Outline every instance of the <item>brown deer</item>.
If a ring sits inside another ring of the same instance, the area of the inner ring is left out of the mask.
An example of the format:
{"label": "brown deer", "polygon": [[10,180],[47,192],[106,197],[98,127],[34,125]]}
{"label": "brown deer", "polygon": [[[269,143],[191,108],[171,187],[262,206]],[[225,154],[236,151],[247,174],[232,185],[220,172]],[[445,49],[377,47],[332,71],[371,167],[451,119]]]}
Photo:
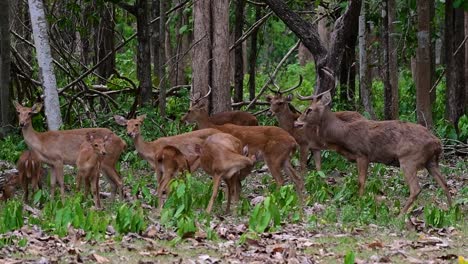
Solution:
{"label": "brown deer", "polygon": [[[290,104],[293,98],[293,95],[284,96],[284,94],[298,87],[300,84],[298,85],[282,92],[279,87],[276,91],[272,90],[275,94],[266,96],[267,102],[270,102],[270,111],[275,115],[279,122],[279,126],[292,135],[296,140],[299,146],[300,160],[300,167],[302,172],[305,172],[307,164],[307,158],[309,151],[312,152],[317,170],[321,170],[321,158],[320,151],[326,148],[312,128],[307,130],[294,126],[294,122],[298,119],[301,113],[293,110]],[[351,122],[365,117],[356,112],[348,111],[336,112],[337,117],[346,122]]]}
{"label": "brown deer", "polygon": [[19,178],[18,171],[13,169],[13,170],[6,171],[2,171],[0,174],[0,193],[2,193],[2,195],[1,199],[5,201],[11,198],[14,194],[16,187],[17,186],[19,182]]}
{"label": "brown deer", "polygon": [[33,152],[29,150],[25,150],[20,156],[17,162],[18,175],[18,179],[23,189],[24,193],[24,202],[27,202],[29,198],[29,184],[31,184],[33,191],[37,191],[39,187],[42,187],[40,181],[43,175],[42,164],[37,155]]}
{"label": "brown deer", "polygon": [[[222,125],[228,123],[243,126],[258,126],[258,121],[256,117],[252,114],[247,112],[239,111],[227,111],[223,112],[217,113],[209,117],[210,122],[216,125]],[[195,93],[197,94],[193,98],[191,95],[190,99],[191,105],[195,105],[202,99],[199,93]],[[189,122],[186,117],[186,114],[181,119],[182,122]]]}
{"label": "brown deer", "polygon": [[161,177],[158,181],[158,187],[157,189],[159,205],[159,210],[161,210],[165,202],[164,195],[169,196],[169,184],[171,180],[177,176],[177,174],[182,173],[185,171],[190,171],[192,173],[191,166],[198,157],[194,156],[190,163],[181,151],[176,147],[171,145],[167,145],[160,150],[156,155],[156,165],[157,175]]}
{"label": "brown deer", "polygon": [[128,120],[121,116],[115,115],[114,118],[118,125],[126,126],[128,135],[133,138],[134,144],[137,151],[140,156],[147,161],[148,161],[153,170],[157,173],[158,193],[165,191],[162,189],[163,173],[158,167],[157,158],[159,153],[167,146],[172,146],[178,149],[184,156],[187,160],[192,161],[191,166],[191,171],[197,169],[199,165],[199,160],[195,151],[195,144],[201,145],[206,138],[215,133],[220,133],[220,131],[213,129],[203,129],[174,136],[160,138],[150,142],[145,142],[140,132],[143,122],[147,115],[138,116],[137,118]]}
{"label": "brown deer", "polygon": [[88,195],[90,187],[96,208],[101,208],[100,197],[99,178],[102,161],[107,154],[106,145],[112,136],[112,134],[107,135],[103,138],[92,133],[87,133],[86,137],[86,141],[81,144],[76,163],[78,170],[76,181],[76,187],[77,191],[80,191],[82,182],[84,181],[85,197]]}
{"label": "brown deer", "polygon": [[208,206],[206,210],[209,214],[211,212],[213,205],[218,193],[221,179],[225,181],[227,186],[227,202],[226,213],[230,211],[230,205],[232,200],[236,201],[239,199],[241,182],[250,172],[256,159],[254,154],[249,158],[242,155],[242,153],[247,154],[248,152],[248,148],[243,148],[242,143],[240,140],[229,134],[223,133],[219,133],[208,137],[202,145],[197,147],[197,152],[199,153],[201,166],[205,172],[212,176],[213,180],[213,192]]}
{"label": "brown deer", "polygon": [[59,182],[62,199],[64,198],[63,164],[75,165],[81,144],[85,141],[87,133],[91,132],[102,137],[106,135],[112,134],[109,140],[109,146],[107,150],[108,155],[105,156],[100,167],[109,180],[112,186],[112,200],[117,190],[121,195],[122,187],[122,181],[120,176],[115,167],[120,155],[126,146],[125,142],[110,130],[106,128],[86,128],[69,130],[40,132],[35,131],[32,125],[31,120],[32,116],[40,111],[42,104],[37,103],[31,108],[22,106],[15,101],[15,106],[18,114],[19,124],[22,129],[24,139],[30,150],[37,154],[40,161],[47,164],[52,167],[51,176],[51,196],[54,198],[56,182]]}
{"label": "brown deer", "polygon": [[301,202],[303,201],[302,196],[304,185],[303,179],[299,176],[293,168],[290,162],[291,155],[297,149],[297,144],[294,138],[287,132],[281,128],[273,126],[239,126],[231,124],[217,125],[213,124],[210,120],[205,106],[199,102],[204,98],[208,97],[211,91],[211,87],[207,94],[198,100],[196,105],[191,105],[185,117],[188,122],[196,122],[200,128],[213,128],[232,135],[241,140],[242,144],[249,146],[249,154],[253,154],[258,152],[262,154],[273,177],[279,186],[283,185],[284,180],[280,170],[284,170],[285,172],[295,184],[298,195]]}
{"label": "brown deer", "polygon": [[405,214],[421,191],[417,177],[417,171],[425,167],[444,191],[447,197],[448,202],[451,206],[451,196],[445,180],[439,169],[439,156],[442,151],[441,141],[426,128],[420,125],[396,120],[388,121],[375,121],[362,119],[351,122],[346,122],[337,117],[336,113],[332,112],[328,106],[331,101],[331,94],[327,92],[314,96],[300,97],[301,100],[311,100],[311,104],[295,123],[299,126],[318,126],[318,133],[322,139],[349,160],[357,162],[359,185],[359,194],[363,196],[369,162],[376,162],[394,166],[399,166],[402,170],[406,181],[410,188],[410,195],[400,214]]}

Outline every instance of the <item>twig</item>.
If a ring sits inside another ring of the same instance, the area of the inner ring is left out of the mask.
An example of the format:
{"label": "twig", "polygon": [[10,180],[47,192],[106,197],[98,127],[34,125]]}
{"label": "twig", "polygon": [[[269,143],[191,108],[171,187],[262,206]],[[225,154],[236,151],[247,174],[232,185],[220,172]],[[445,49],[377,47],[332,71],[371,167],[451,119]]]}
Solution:
{"label": "twig", "polygon": [[275,69],[273,73],[263,86],[260,91],[256,96],[250,103],[247,107],[246,110],[249,110],[252,106],[264,92],[267,88],[270,83],[271,83],[273,79],[276,75],[280,68],[291,54],[292,54],[294,50],[298,48],[300,41],[297,41],[295,45],[291,48],[281,60]]}
{"label": "twig", "polygon": [[229,51],[233,50],[234,48],[240,44],[252,34],[258,28],[274,13],[271,11],[268,13],[263,17],[254,23],[239,39],[235,41],[235,42],[229,49]]}

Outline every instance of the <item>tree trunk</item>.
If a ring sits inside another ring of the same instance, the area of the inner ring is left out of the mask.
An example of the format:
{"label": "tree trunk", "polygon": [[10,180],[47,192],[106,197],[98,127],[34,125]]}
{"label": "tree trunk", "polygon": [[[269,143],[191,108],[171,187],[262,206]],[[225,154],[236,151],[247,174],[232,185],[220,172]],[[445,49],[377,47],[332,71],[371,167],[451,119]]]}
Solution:
{"label": "tree trunk", "polygon": [[[208,92],[208,88],[210,84],[210,69],[209,64],[211,56],[211,34],[210,30],[211,14],[206,10],[210,10],[210,0],[198,0],[193,3],[194,31],[194,43],[199,43],[193,47],[192,72],[192,95],[200,95],[202,96]],[[208,100],[203,98],[206,107],[209,107]]]}
{"label": "tree trunk", "polygon": [[52,63],[52,57],[49,42],[49,38],[47,34],[48,29],[44,11],[44,6],[42,0],[28,0],[32,26],[35,46],[36,50],[39,69],[42,79],[44,90],[44,95],[45,113],[47,118],[47,122],[49,130],[58,130],[62,124],[62,120],[60,112],[60,106],[55,75]]}
{"label": "tree trunk", "polygon": [[[465,69],[465,82],[468,80],[468,42],[465,42]],[[465,109],[465,113],[468,113],[468,84],[465,83]],[[465,30],[464,28],[465,36],[468,36],[468,12],[465,12],[464,14],[465,24],[464,22]]]}
{"label": "tree trunk", "polygon": [[281,0],[264,0],[271,9],[298,37],[313,55],[316,62],[317,76],[317,89],[314,89],[314,93],[320,93],[329,90],[333,93],[334,92],[336,76],[339,76],[339,72],[345,45],[352,36],[353,29],[358,27],[358,20],[361,4],[361,0],[351,0],[345,13],[336,21],[334,29],[332,33],[330,42],[332,43],[329,52],[326,48],[321,40],[317,31],[317,27],[312,26],[311,24],[303,19],[296,13],[290,10],[288,6]]}
{"label": "tree trunk", "polygon": [[[159,60],[159,55],[160,47],[159,36],[160,32],[159,31],[159,21],[156,22],[152,24],[152,35],[151,39],[152,43],[152,48],[153,70],[153,75],[157,83],[161,82],[160,81],[161,76],[159,74],[159,69],[160,65]],[[159,17],[160,15],[160,0],[152,0],[152,10],[151,14],[153,19]]]}
{"label": "tree trunk", "polygon": [[[250,101],[254,100],[256,91],[256,64],[258,53],[258,45],[257,41],[258,37],[258,28],[252,32],[250,44],[249,65],[249,99]],[[260,20],[262,16],[261,7],[256,6],[255,11],[255,21],[259,21]]]}
{"label": "tree trunk", "polygon": [[[103,3],[101,10],[101,18],[99,21],[97,28],[97,33],[95,37],[96,46],[97,54],[97,61],[101,61],[109,52],[113,52],[111,57],[106,59],[97,69],[97,73],[101,76],[107,79],[112,75],[115,67],[115,62],[114,41],[114,6],[109,4]],[[105,83],[99,79],[101,83]]]}
{"label": "tree trunk", "polygon": [[458,51],[457,55],[453,56],[457,49],[464,39],[464,23],[463,10],[459,9],[453,9],[453,0],[446,0],[445,9],[445,39],[446,75],[446,85],[447,89],[446,96],[446,117],[454,126],[458,134],[458,121],[464,110],[465,97],[464,70],[464,48]]}
{"label": "tree trunk", "polygon": [[164,65],[166,61],[166,54],[167,50],[165,49],[166,43],[166,14],[166,0],[160,0],[160,8],[159,13],[160,11],[159,28],[159,53],[158,51],[159,60],[158,75],[160,76],[159,87],[159,110],[162,117],[166,117],[166,84],[168,83],[167,78],[165,74],[165,69]]}
{"label": "tree trunk", "polygon": [[433,127],[430,96],[431,80],[431,42],[430,21],[431,23],[430,14],[430,6],[429,1],[421,0],[417,0],[418,26],[418,31],[417,35],[418,41],[416,64],[417,79],[416,98],[417,113],[418,123],[429,128]]}
{"label": "tree trunk", "polygon": [[137,38],[138,42],[137,53],[137,74],[141,91],[140,95],[140,99],[141,105],[151,102],[152,96],[151,68],[150,34],[148,23],[149,21],[148,16],[148,12],[149,8],[147,0],[137,0],[134,7],[136,11],[135,15],[137,20]]}
{"label": "tree trunk", "polygon": [[[213,56],[212,74],[213,78],[212,81],[213,85],[212,98],[212,113],[216,113],[231,110],[229,79],[229,28],[228,30],[229,22],[229,0],[217,0],[212,2],[213,40],[212,58]],[[242,64],[242,54],[241,52],[240,62],[235,62]]]}
{"label": "tree trunk", "polygon": [[9,30],[10,26],[9,19],[9,0],[5,1],[0,1],[0,138],[3,138],[9,131],[12,127],[13,120],[12,116],[14,115],[12,110],[10,88],[10,37]]}
{"label": "tree trunk", "polygon": [[[234,62],[235,66],[234,83],[234,102],[241,102],[243,99],[243,79],[244,75],[243,50],[243,43],[236,46],[234,50]],[[235,17],[236,18],[234,32],[235,37],[235,41],[241,38],[243,33],[244,17],[245,0],[236,0],[236,4]]]}
{"label": "tree trunk", "polygon": [[394,25],[396,4],[394,0],[385,0],[383,4],[382,16],[383,20],[382,22],[384,30],[383,29],[384,49],[384,65],[383,69],[384,89],[384,113],[385,119],[391,120],[394,119],[398,119],[398,77],[397,58],[397,54],[394,34],[395,32]]}
{"label": "tree trunk", "polygon": [[366,7],[364,3],[361,7],[361,13],[359,17],[359,63],[360,95],[361,100],[365,110],[370,116],[374,121],[376,118],[375,113],[372,105],[371,94],[371,84],[369,81],[370,73],[368,64],[367,49],[367,45],[366,13]]}

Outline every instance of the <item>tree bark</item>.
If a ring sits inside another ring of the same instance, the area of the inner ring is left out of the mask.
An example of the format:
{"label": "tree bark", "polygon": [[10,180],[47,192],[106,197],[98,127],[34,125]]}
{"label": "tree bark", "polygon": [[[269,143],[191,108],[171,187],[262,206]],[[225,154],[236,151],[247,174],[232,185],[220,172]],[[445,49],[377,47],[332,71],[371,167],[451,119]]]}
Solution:
{"label": "tree bark", "polygon": [[[198,0],[193,3],[194,31],[194,43],[198,43],[193,48],[192,71],[192,95],[200,95],[202,96],[208,92],[208,88],[210,84],[210,70],[209,63],[211,56],[211,35],[210,28],[211,16],[209,11],[210,9],[210,0]],[[209,99],[203,99],[205,107],[209,107]]]}
{"label": "tree bark", "polygon": [[[114,40],[114,6],[109,4],[103,3],[101,10],[101,18],[98,24],[97,29],[97,33],[95,37],[97,56],[96,54],[97,60],[95,61],[101,61],[109,52],[113,52],[111,57],[105,60],[97,69],[97,73],[101,76],[107,79],[113,74],[115,66],[115,56],[114,47],[115,49]],[[99,82],[104,83],[103,80]]]}
{"label": "tree bark", "polygon": [[10,25],[9,18],[9,0],[5,1],[0,1],[0,138],[3,138],[11,129],[10,125],[12,125],[13,121],[13,114],[11,102],[10,85],[10,38],[9,29]]}
{"label": "tree bark", "polygon": [[[229,22],[229,0],[217,0],[212,2],[213,40],[212,59],[212,78],[213,87],[212,96],[212,113],[216,113],[231,110],[229,79],[229,28],[228,30]],[[236,67],[238,62],[242,67],[242,54],[241,52],[240,62],[236,61]]]}
{"label": "tree bark", "polygon": [[[243,50],[243,45],[236,45],[234,52],[234,62],[235,66],[234,81],[234,102],[241,102],[243,99],[243,79],[244,75]],[[236,4],[235,17],[236,18],[234,32],[235,37],[235,41],[241,38],[243,33],[244,17],[245,0],[236,0]]]}
{"label": "tree bark", "polygon": [[[160,34],[159,29],[159,21],[156,22],[152,24],[152,35],[151,39],[152,43],[152,48],[153,70],[153,75],[157,83],[161,82],[160,81],[161,76],[159,74],[159,69],[160,65],[159,60],[159,53],[160,49],[159,34]],[[152,0],[152,9],[151,15],[152,13],[152,18],[156,18],[160,16],[160,0]]]}
{"label": "tree bark", "polygon": [[431,83],[431,42],[430,21],[431,23],[430,14],[430,6],[429,1],[421,0],[417,0],[418,26],[418,31],[417,36],[418,40],[417,55],[417,63],[416,67],[417,77],[416,100],[418,123],[429,128],[433,127],[430,95]]}
{"label": "tree bark", "polygon": [[151,102],[152,96],[151,68],[150,34],[148,23],[148,12],[149,8],[147,0],[136,0],[134,8],[137,21],[137,38],[138,42],[137,53],[137,74],[141,93],[140,94],[140,99],[141,105]]}
{"label": "tree bark", "polygon": [[463,115],[465,99],[464,68],[464,49],[460,49],[455,57],[453,55],[458,47],[462,42],[464,38],[464,23],[463,10],[459,9],[453,9],[453,0],[447,0],[445,6],[445,35],[446,79],[446,85],[447,89],[446,96],[446,117],[454,126],[458,134],[458,124],[459,118]]}
{"label": "tree bark", "polygon": [[366,12],[366,7],[364,3],[361,7],[361,13],[359,17],[359,63],[360,93],[360,97],[365,110],[370,116],[374,121],[376,118],[375,113],[372,105],[371,94],[371,82],[369,82],[370,73],[368,64],[367,47],[367,43]]}
{"label": "tree bark", "polygon": [[384,49],[384,65],[383,69],[384,77],[383,75],[384,83],[384,113],[385,119],[390,120],[398,119],[398,77],[397,58],[397,54],[394,34],[395,30],[394,24],[395,18],[395,11],[396,5],[395,0],[385,0],[383,4],[382,16],[383,20],[382,22],[384,30],[383,29]]}
{"label": "tree bark", "polygon": [[357,28],[358,24],[358,20],[361,4],[361,0],[351,0],[345,13],[336,21],[334,29],[331,36],[331,46],[328,52],[320,38],[316,27],[313,27],[310,23],[303,19],[296,13],[290,10],[288,6],[281,0],[264,0],[271,9],[298,37],[314,56],[316,62],[317,76],[317,89],[313,89],[315,93],[320,93],[329,90],[334,92],[336,76],[339,76],[339,69],[343,55],[345,43],[348,41],[352,34],[352,28]]}
{"label": "tree bark", "polygon": [[166,4],[167,0],[160,0],[160,8],[159,13],[160,11],[159,28],[159,46],[158,57],[159,55],[158,75],[160,76],[159,85],[159,111],[161,116],[164,117],[166,116],[166,89],[167,79],[165,76],[165,69],[164,65],[166,61],[166,31],[166,11],[167,7]]}
{"label": "tree bark", "polygon": [[[468,80],[468,42],[465,42],[465,69],[465,82]],[[465,109],[465,113],[468,113],[468,84],[465,83]],[[464,15],[465,23],[464,21],[465,30],[464,28],[465,36],[468,36],[468,12],[465,12]]]}
{"label": "tree bark", "polygon": [[[258,53],[258,45],[257,41],[258,37],[258,28],[256,28],[252,33],[250,41],[249,65],[249,100],[251,101],[255,98],[256,88],[256,64]],[[259,21],[260,20],[262,16],[261,7],[257,6],[255,9],[255,21]]]}
{"label": "tree bark", "polygon": [[47,118],[47,122],[49,130],[58,130],[62,124],[62,120],[60,112],[60,106],[55,75],[52,62],[52,57],[49,42],[49,38],[47,34],[48,29],[44,11],[44,6],[42,0],[28,0],[34,39],[36,50],[39,69],[42,79],[44,90],[44,95],[45,113]]}

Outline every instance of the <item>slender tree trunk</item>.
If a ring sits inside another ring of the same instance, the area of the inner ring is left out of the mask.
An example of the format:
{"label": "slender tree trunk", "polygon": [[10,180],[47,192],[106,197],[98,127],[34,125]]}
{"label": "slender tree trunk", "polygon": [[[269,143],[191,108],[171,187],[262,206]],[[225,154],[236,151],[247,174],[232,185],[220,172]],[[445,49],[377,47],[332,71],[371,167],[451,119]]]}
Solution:
{"label": "slender tree trunk", "polygon": [[360,97],[363,105],[366,112],[370,115],[371,119],[376,119],[375,113],[372,105],[371,94],[371,83],[369,83],[369,79],[370,73],[368,63],[367,48],[367,44],[366,13],[366,7],[364,3],[361,7],[361,13],[359,17],[359,61],[360,69],[359,67],[360,90]]}
{"label": "slender tree trunk", "polygon": [[141,105],[151,102],[152,96],[151,68],[150,34],[148,23],[149,22],[148,15],[149,8],[147,0],[137,0],[135,3],[136,16],[137,22],[137,38],[138,42],[137,53],[137,74],[141,91],[140,95],[140,99]]}
{"label": "slender tree trunk", "polygon": [[384,55],[384,67],[383,71],[384,77],[384,113],[385,119],[398,119],[398,72],[396,58],[397,60],[397,55],[394,37],[394,29],[395,11],[396,5],[395,0],[387,0],[383,2],[383,8],[382,13],[383,23]]}
{"label": "slender tree trunk", "polygon": [[[197,95],[201,96],[207,93],[210,82],[210,70],[209,63],[211,56],[211,34],[210,30],[211,14],[206,10],[210,10],[210,0],[198,0],[193,3],[194,29],[194,43],[198,43],[193,48],[192,71],[192,95],[196,96]],[[205,103],[205,107],[209,107],[209,103]]]}
{"label": "slender tree trunk", "polygon": [[[431,37],[431,87],[430,94],[431,106],[434,105],[436,98],[436,89],[432,89],[432,87],[435,83],[436,79],[436,40],[438,39]],[[429,1],[430,3],[430,14],[431,26],[430,28],[431,32],[437,32],[436,23],[434,23],[435,11],[435,1]]]}
{"label": "slender tree trunk", "polygon": [[165,69],[164,65],[166,60],[166,51],[165,46],[166,38],[166,15],[165,15],[167,7],[166,4],[167,0],[160,0],[160,8],[159,13],[160,11],[159,30],[159,44],[160,42],[159,49],[159,65],[158,70],[159,68],[158,75],[160,76],[159,89],[159,110],[161,116],[165,117],[166,113],[166,84],[168,83],[167,79],[168,79],[165,75]]}
{"label": "slender tree trunk", "polygon": [[461,7],[455,10],[454,19],[455,19],[454,38],[454,47],[455,51],[460,47],[460,49],[454,59],[454,63],[456,74],[456,87],[455,95],[457,99],[455,104],[456,112],[456,118],[454,118],[454,125],[458,133],[460,133],[458,125],[459,118],[464,114],[465,104],[465,73],[464,69],[465,63],[465,49],[460,46],[465,38],[464,29],[464,11]]}
{"label": "slender tree trunk", "polygon": [[[160,34],[159,29],[159,21],[156,22],[152,24],[152,35],[151,39],[152,43],[152,48],[153,70],[153,75],[157,83],[161,82],[160,81],[161,76],[159,74],[159,69],[160,65],[159,60],[159,53],[160,49],[159,34]],[[152,0],[152,9],[151,15],[152,13],[152,19],[156,18],[160,16],[160,0]]]}
{"label": "slender tree trunk", "polygon": [[101,9],[101,19],[98,24],[97,31],[95,38],[97,49],[97,61],[101,61],[109,52],[113,52],[111,57],[106,59],[106,61],[100,65],[97,69],[98,74],[106,79],[108,79],[113,73],[115,66],[115,62],[114,41],[114,6],[110,4],[103,3]]}
{"label": "slender tree trunk", "polygon": [[[234,51],[235,55],[234,64],[235,64],[234,85],[234,92],[235,90],[234,98],[234,102],[241,102],[243,99],[243,79],[244,75],[243,50],[243,44],[237,45]],[[235,17],[236,17],[234,33],[235,37],[235,41],[241,38],[243,33],[244,17],[245,0],[236,0],[236,4]]]}
{"label": "slender tree trunk", "polygon": [[[251,36],[250,46],[249,63],[249,100],[251,101],[255,98],[256,88],[256,64],[258,52],[258,45],[257,41],[258,37],[258,29],[255,29]],[[259,21],[260,20],[262,16],[261,7],[256,6],[255,11],[255,21]]]}
{"label": "slender tree trunk", "polygon": [[431,79],[430,72],[431,74],[431,49],[430,26],[430,6],[429,1],[422,0],[418,0],[417,4],[418,20],[418,31],[417,36],[418,40],[417,57],[417,67],[416,65],[417,78],[416,99],[418,123],[429,128],[433,126],[430,97]]}
{"label": "slender tree trunk", "polygon": [[9,29],[10,25],[9,18],[9,0],[5,1],[0,1],[0,138],[3,138],[11,129],[10,125],[14,122],[12,118],[13,114],[11,102],[10,85],[10,38]]}
{"label": "slender tree trunk", "polygon": [[[465,104],[465,113],[468,113],[468,84],[466,84],[466,82],[468,79],[468,42],[465,42]],[[464,15],[465,23],[464,21],[465,30],[464,28],[465,36],[468,36],[468,12],[465,12]]]}
{"label": "slender tree trunk", "polygon": [[[212,98],[212,109],[213,113],[217,113],[230,110],[231,108],[230,100],[229,73],[229,28],[228,30],[229,22],[229,0],[217,0],[212,2],[213,47],[212,74],[213,78],[212,81],[213,85]],[[242,67],[242,52],[241,55],[241,61],[235,63],[240,63]]]}
{"label": "slender tree trunk", "polygon": [[31,19],[31,21],[39,68],[41,74],[44,90],[45,113],[47,118],[47,122],[49,130],[58,130],[62,124],[62,120],[60,112],[60,107],[56,81],[55,75],[52,62],[52,57],[49,42],[49,38],[47,34],[47,29],[48,29],[44,11],[44,6],[42,0],[28,0]]}

